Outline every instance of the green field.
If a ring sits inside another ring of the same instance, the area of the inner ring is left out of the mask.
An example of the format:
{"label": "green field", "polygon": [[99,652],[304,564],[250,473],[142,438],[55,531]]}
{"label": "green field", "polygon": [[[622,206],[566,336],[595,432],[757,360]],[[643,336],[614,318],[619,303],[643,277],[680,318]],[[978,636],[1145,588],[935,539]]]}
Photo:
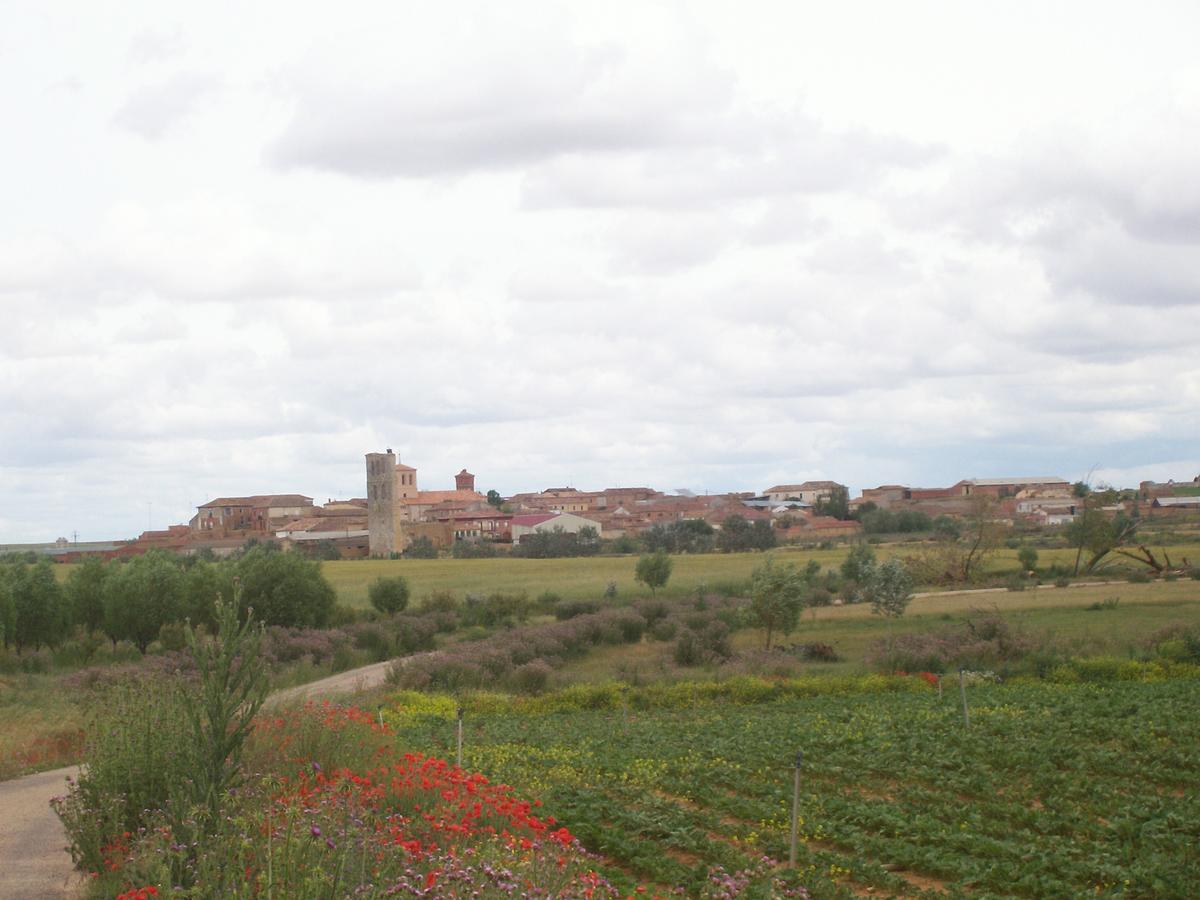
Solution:
{"label": "green field", "polygon": [[[843,674],[865,671],[863,660],[871,643],[895,634],[916,633],[963,623],[972,616],[996,614],[1020,631],[1053,641],[1061,651],[1080,656],[1111,655],[1126,657],[1152,634],[1173,624],[1200,626],[1200,583],[1184,580],[1170,583],[1126,584],[1010,592],[1003,590],[984,593],[944,593],[914,598],[905,617],[890,624],[862,605],[817,608],[804,612],[798,629],[782,643],[819,642],[831,645],[841,659],[840,663],[804,663],[804,671]],[[646,642],[600,648],[581,659],[572,661],[556,674],[560,681],[601,681],[632,676],[653,677],[671,653],[671,644]],[[734,649],[740,653],[762,647],[763,631],[751,628],[733,634]],[[1117,607],[1098,610],[1090,608],[1113,597],[1120,599]]]}
{"label": "green field", "polygon": [[[766,682],[735,689],[718,704],[698,698],[675,709],[560,710],[546,714],[503,712],[469,714],[463,765],[541,797],[547,809],[609,863],[609,873],[657,886],[698,886],[707,868],[720,863],[729,873],[750,867],[761,854],[787,860],[794,756],[801,751],[799,878],[817,897],[919,895],[928,892],[1034,897],[1084,896],[1192,897],[1200,875],[1200,719],[1195,715],[1198,682],[1190,678],[1150,682],[981,684],[970,687],[971,727],[963,728],[956,684],[942,694],[916,678],[871,693],[837,692],[796,697]],[[403,698],[391,709],[405,747],[453,756],[451,721],[405,714]]]}
{"label": "green field", "polygon": [[[599,598],[611,581],[616,583],[619,597],[650,595],[649,591],[634,581],[635,556],[605,556],[587,558],[538,559],[500,558],[468,560],[443,559],[427,560],[371,560],[323,562],[322,569],[344,603],[355,608],[367,606],[366,587],[378,577],[401,575],[408,579],[415,599],[441,589],[461,594],[524,591],[533,596],[549,590],[566,599]],[[711,590],[744,583],[765,556],[761,553],[673,555],[674,570],[664,593],[671,597],[695,592],[703,584]],[[803,565],[813,559],[825,569],[837,569],[849,551],[847,545],[825,550],[782,547],[773,552],[778,559]],[[994,574],[1018,570],[1016,549],[1000,549],[989,559],[988,570]],[[1069,549],[1039,550],[1039,566],[1074,563],[1074,553]],[[917,552],[922,545],[910,543],[879,544],[874,549],[880,559]],[[1179,545],[1165,548],[1174,561],[1191,555],[1200,558],[1200,545]]]}

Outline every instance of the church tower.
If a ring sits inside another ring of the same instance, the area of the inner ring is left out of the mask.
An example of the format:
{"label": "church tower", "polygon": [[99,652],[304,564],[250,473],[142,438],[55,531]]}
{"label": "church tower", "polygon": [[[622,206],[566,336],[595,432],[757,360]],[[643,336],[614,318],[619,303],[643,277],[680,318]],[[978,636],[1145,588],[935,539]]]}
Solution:
{"label": "church tower", "polygon": [[396,457],[390,447],[385,453],[366,453],[369,553],[371,557],[389,557],[396,549],[395,518],[396,482]]}

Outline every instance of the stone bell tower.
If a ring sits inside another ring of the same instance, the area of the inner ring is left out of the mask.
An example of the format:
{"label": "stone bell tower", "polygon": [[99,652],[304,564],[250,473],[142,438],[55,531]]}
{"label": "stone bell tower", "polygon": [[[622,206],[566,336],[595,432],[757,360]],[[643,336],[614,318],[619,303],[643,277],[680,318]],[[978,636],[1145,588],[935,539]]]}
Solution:
{"label": "stone bell tower", "polygon": [[395,516],[395,484],[396,456],[389,447],[385,453],[366,453],[369,553],[371,557],[387,557],[396,551]]}

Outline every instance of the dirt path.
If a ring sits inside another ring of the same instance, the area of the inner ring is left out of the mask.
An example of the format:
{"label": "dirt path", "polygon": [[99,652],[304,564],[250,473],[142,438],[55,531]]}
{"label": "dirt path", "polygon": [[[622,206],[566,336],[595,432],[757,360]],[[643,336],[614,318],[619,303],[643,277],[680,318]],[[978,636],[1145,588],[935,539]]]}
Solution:
{"label": "dirt path", "polygon": [[308,700],[328,699],[340,695],[359,692],[380,686],[385,682],[388,671],[397,660],[389,660],[344,672],[305,684],[275,692],[266,701],[266,706],[271,706]]}
{"label": "dirt path", "polygon": [[0,783],[0,900],[12,898],[74,898],[82,895],[82,878],[74,871],[71,859],[66,850],[66,837],[61,824],[49,804],[51,798],[67,793],[66,777],[77,772],[75,767],[66,767]]}
{"label": "dirt path", "polygon": [[[67,793],[66,777],[78,773],[74,766],[0,782],[0,899],[41,900],[45,898],[74,898],[82,896],[83,879],[74,869],[66,849],[67,839],[61,823],[49,805],[52,798]],[[369,689],[383,684],[393,661],[385,661],[345,672],[313,682],[273,693],[268,699],[267,705],[328,698]]]}

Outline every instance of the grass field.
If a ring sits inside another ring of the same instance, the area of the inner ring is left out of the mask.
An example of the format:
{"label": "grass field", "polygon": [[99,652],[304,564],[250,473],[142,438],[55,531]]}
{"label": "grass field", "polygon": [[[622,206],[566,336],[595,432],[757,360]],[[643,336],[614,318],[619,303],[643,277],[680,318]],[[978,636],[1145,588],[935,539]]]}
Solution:
{"label": "grass field", "polygon": [[[459,594],[526,591],[532,597],[549,590],[566,599],[600,598],[609,582],[616,583],[619,597],[648,596],[650,592],[634,580],[635,555],[537,560],[506,558],[467,560],[371,560],[323,562],[322,570],[337,592],[341,602],[353,607],[367,606],[367,586],[378,577],[401,575],[408,578],[414,599],[438,590],[448,590]],[[739,585],[748,580],[753,569],[763,563],[762,553],[678,555],[673,557],[674,569],[664,593],[672,597],[692,593],[704,583],[711,591],[723,585]],[[825,569],[837,569],[845,558],[849,548],[843,545],[826,551],[784,547],[774,551],[777,558],[803,566],[813,559]],[[995,574],[1018,569],[1016,550],[1006,548],[995,553],[987,569]],[[1068,549],[1040,550],[1039,566],[1074,563],[1074,551]],[[897,543],[876,545],[875,550],[879,559],[918,552],[920,544]],[[1165,548],[1174,561],[1190,555],[1200,557],[1200,546],[1179,545]]]}
{"label": "grass field", "polygon": [[[797,630],[782,643],[819,642],[831,645],[842,660],[835,663],[806,664],[805,670],[826,673],[864,672],[864,657],[870,643],[886,636],[925,631],[961,622],[978,612],[995,613],[1014,626],[1030,634],[1045,636],[1081,656],[1106,655],[1125,656],[1145,639],[1160,629],[1177,624],[1200,626],[1200,583],[1188,579],[1169,583],[1133,584],[1129,583],[1013,592],[946,593],[914,598],[905,617],[891,624],[872,614],[866,605],[816,608],[805,612]],[[558,674],[560,681],[602,681],[631,676],[652,677],[672,651],[670,644],[645,643],[604,647],[568,664]],[[761,648],[764,639],[761,630],[747,629],[733,634],[733,645],[738,652]],[[1114,597],[1120,599],[1115,608],[1090,609]]]}

